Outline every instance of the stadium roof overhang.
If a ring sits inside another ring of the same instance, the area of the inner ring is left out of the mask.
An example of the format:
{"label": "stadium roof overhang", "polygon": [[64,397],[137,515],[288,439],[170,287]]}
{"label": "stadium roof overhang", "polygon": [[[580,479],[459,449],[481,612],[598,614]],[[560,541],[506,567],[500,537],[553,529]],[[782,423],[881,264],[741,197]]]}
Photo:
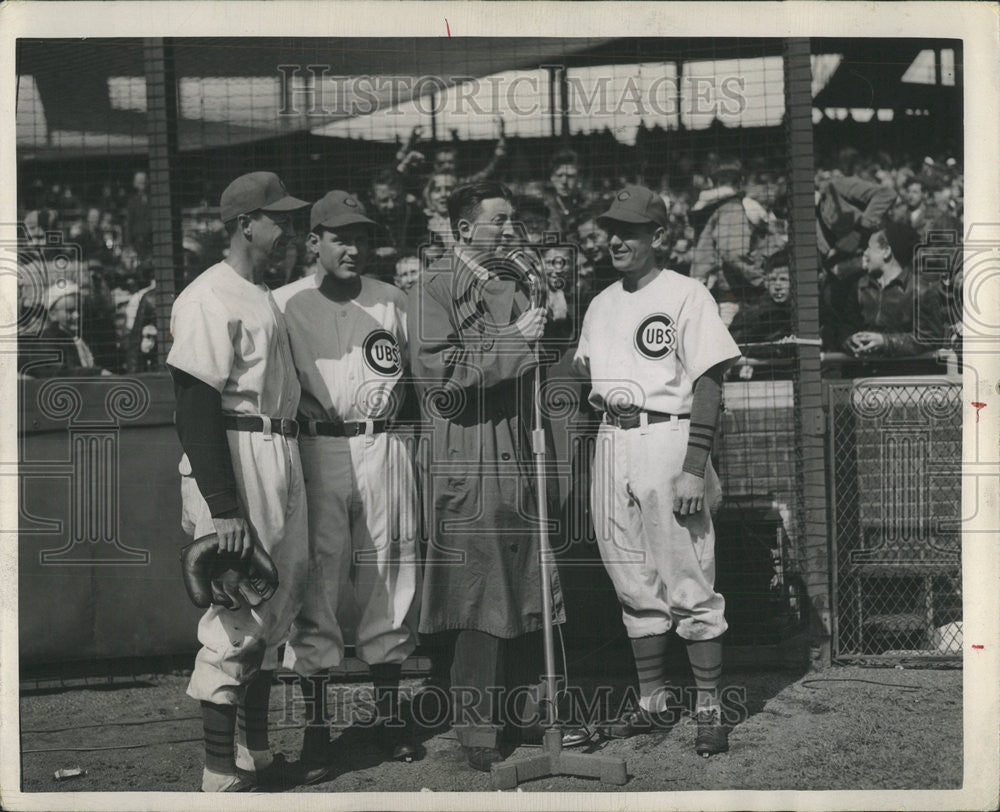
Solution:
{"label": "stadium roof overhang", "polygon": [[[208,38],[173,40],[176,78],[277,77],[307,75],[395,77],[403,80],[380,88],[365,88],[363,100],[369,112],[409,100],[414,95],[434,90],[435,82],[416,82],[423,77],[439,77],[444,86],[465,78],[562,62],[569,53],[601,46],[603,39],[519,38]],[[85,40],[20,40],[17,52],[17,75],[33,77],[45,123],[19,129],[19,150],[23,156],[67,152],[60,143],[83,154],[136,150],[128,145],[143,143],[146,133],[146,117],[142,109],[119,109],[109,95],[110,78],[145,77],[141,39],[89,39]],[[310,129],[357,114],[354,99],[346,99],[334,109],[313,105],[311,109],[280,116],[273,102],[265,116],[247,124],[236,121],[181,117],[178,123],[180,149],[196,149],[266,138],[301,129]],[[91,133],[90,145],[82,138],[52,139],[52,133]],[[99,143],[98,135],[117,136]],[[134,107],[144,107],[144,99],[135,101]]]}
{"label": "stadium roof overhang", "polygon": [[[814,46],[821,45],[826,53],[843,53],[843,59],[837,69],[814,99],[814,106],[821,108],[860,108],[901,110],[905,108],[933,106],[942,102],[956,103],[961,101],[962,77],[961,41],[944,39],[898,40],[880,38],[855,41],[831,40],[813,40]],[[903,77],[921,51],[951,49],[954,53],[954,85],[904,82]]]}
{"label": "stadium roof overhang", "polygon": [[[778,56],[784,45],[778,38],[639,38],[617,39],[555,38],[201,38],[172,40],[177,80],[236,77],[288,77],[313,65],[313,75],[397,77],[403,81],[364,91],[368,112],[402,103],[434,88],[434,83],[415,81],[423,77],[439,77],[444,86],[462,79],[554,65],[573,67],[650,62],[685,62]],[[17,75],[33,77],[38,106],[45,117],[24,123],[18,110],[18,147],[21,158],[144,152],[146,134],[143,47],[138,39],[88,39],[84,40],[19,40],[17,54]],[[813,53],[842,53],[845,59],[815,100],[818,107],[901,107],[960,94],[961,81],[954,87],[903,84],[899,79],[920,49],[946,47],[956,50],[956,70],[960,69],[960,42],[949,40],[850,39],[813,39]],[[251,120],[234,120],[218,109],[199,115],[182,110],[178,123],[180,149],[191,150],[251,141],[318,127],[358,114],[351,98],[333,108],[324,105],[280,116],[274,98],[263,101]],[[111,98],[109,79],[126,80],[126,103]]]}

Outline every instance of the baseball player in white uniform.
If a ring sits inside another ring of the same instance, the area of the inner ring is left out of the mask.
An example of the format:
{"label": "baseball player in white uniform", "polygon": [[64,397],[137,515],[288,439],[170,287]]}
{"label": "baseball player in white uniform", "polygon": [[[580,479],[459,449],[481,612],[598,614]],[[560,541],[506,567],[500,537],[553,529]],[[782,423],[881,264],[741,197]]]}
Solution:
{"label": "baseball player in white uniform", "polygon": [[379,741],[392,758],[411,758],[416,750],[408,728],[399,719],[398,696],[401,665],[415,648],[419,568],[416,545],[416,491],[410,441],[392,425],[403,402],[404,360],[407,356],[406,297],[398,288],[364,275],[370,254],[370,232],[374,225],[357,199],[345,191],[332,191],[312,207],[308,242],[319,258],[320,272],[276,290],[274,296],[288,323],[294,361],[303,391],[299,410],[300,440],[309,515],[309,585],[286,651],[285,665],[312,682],[313,715],[306,730],[302,758],[320,778],[329,761],[323,672],[342,664],[346,637],[351,636],[357,656],[369,665],[374,683]]}
{"label": "baseball player in white uniform", "polygon": [[207,609],[198,626],[199,650],[187,692],[202,704],[206,755],[202,791],[238,791],[252,788],[278,769],[268,743],[267,709],[278,646],[283,643],[301,602],[307,571],[307,514],[295,419],[300,394],[283,317],[261,281],[264,271],[283,254],[294,233],[291,211],[309,205],[288,195],[278,176],[268,172],[255,172],[237,178],[221,195],[221,215],[231,239],[228,258],[203,272],[176,298],[171,315],[172,346],[167,359],[177,392],[177,427],[185,454],[181,461],[183,526],[195,539],[217,535],[219,551],[250,553],[254,545],[261,544],[278,568],[279,586],[271,600],[233,610],[216,604]]}
{"label": "baseball player in white uniform", "polygon": [[702,283],[658,266],[654,252],[664,237],[667,214],[662,198],[642,186],[626,186],[598,221],[608,232],[613,265],[623,278],[598,294],[586,314],[573,364],[592,381],[591,404],[605,413],[597,437],[591,492],[592,511],[601,556],[622,606],[624,623],[633,649],[639,680],[640,705],[598,728],[604,736],[622,738],[668,725],[665,683],[667,636],[672,627],[685,642],[696,681],[697,752],[706,756],[727,749],[727,733],[721,721],[718,690],[722,667],[721,635],[726,631],[723,597],[714,590],[714,532],[710,509],[721,501],[721,488],[709,457],[719,414],[724,370],[741,355],[720,318],[714,299]]}

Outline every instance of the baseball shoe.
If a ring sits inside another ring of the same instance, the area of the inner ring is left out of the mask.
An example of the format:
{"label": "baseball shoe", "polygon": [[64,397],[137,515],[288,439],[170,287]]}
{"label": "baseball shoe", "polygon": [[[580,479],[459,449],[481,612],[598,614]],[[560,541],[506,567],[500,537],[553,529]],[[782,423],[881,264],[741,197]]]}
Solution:
{"label": "baseball shoe", "polygon": [[676,721],[671,713],[663,712],[651,712],[639,706],[622,714],[618,719],[599,723],[596,727],[597,731],[602,737],[612,739],[620,739],[629,738],[636,735],[668,731]]}
{"label": "baseball shoe", "polygon": [[227,775],[211,772],[206,769],[203,773],[203,781],[200,791],[209,793],[220,792],[254,792],[257,788],[256,783],[240,775]]}
{"label": "baseball shoe", "polygon": [[303,743],[300,758],[294,768],[294,783],[301,786],[306,786],[321,783],[333,777],[334,769],[330,745],[329,730],[324,726],[316,726],[310,725],[305,728],[303,736]]}
{"label": "baseball shoe", "polygon": [[283,790],[292,786],[288,772],[288,764],[283,754],[278,753],[274,755],[272,763],[266,768],[259,770],[245,770],[237,767],[237,774],[240,779],[257,789],[266,790]]}
{"label": "baseball shoe", "polygon": [[477,770],[485,772],[490,772],[492,764],[503,761],[503,756],[497,748],[491,747],[467,747],[463,746],[463,751],[469,766]]}
{"label": "baseball shoe", "polygon": [[696,740],[696,752],[704,757],[708,757],[715,754],[726,752],[728,748],[728,729],[721,723],[720,708],[705,708],[696,712],[697,731]]}
{"label": "baseball shoe", "polygon": [[380,722],[375,729],[375,738],[380,748],[394,760],[412,762],[417,755],[419,749],[409,725],[397,718]]}

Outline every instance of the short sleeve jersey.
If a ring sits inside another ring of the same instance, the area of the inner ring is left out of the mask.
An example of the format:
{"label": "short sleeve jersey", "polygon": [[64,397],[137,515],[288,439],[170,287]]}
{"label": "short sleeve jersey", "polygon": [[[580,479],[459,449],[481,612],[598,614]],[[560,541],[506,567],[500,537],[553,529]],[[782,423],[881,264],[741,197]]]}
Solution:
{"label": "short sleeve jersey", "polygon": [[587,311],[574,361],[577,368],[589,372],[592,387],[590,401],[595,408],[603,410],[636,408],[673,414],[690,414],[693,397],[693,386],[698,377],[717,364],[740,357],[739,349],[721,320],[716,302],[703,283],[669,270],[662,270],[656,278],[638,291],[627,292],[620,279],[595,297]]}
{"label": "short sleeve jersey", "polygon": [[226,263],[222,261],[203,272],[181,292],[174,303],[171,314],[172,346],[167,358],[168,364],[205,382],[220,392],[223,412],[230,414],[257,414],[280,418],[295,418],[301,389],[295,374],[285,322],[268,289],[245,279]]}
{"label": "short sleeve jersey", "polygon": [[294,362],[303,389],[299,413],[306,419],[321,421],[351,421],[387,419],[397,415],[403,392],[398,387],[403,375],[407,351],[406,296],[396,287],[366,276],[361,277],[362,286],[359,295],[350,301],[338,302],[321,292],[319,275],[314,274],[275,290],[275,299],[288,324]]}

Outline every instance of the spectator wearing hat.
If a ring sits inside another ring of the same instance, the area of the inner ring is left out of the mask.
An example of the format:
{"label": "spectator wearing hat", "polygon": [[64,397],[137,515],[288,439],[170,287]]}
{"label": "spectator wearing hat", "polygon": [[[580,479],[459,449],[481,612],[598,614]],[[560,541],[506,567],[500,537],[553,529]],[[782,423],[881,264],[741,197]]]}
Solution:
{"label": "spectator wearing hat", "polygon": [[[859,357],[897,357],[918,355],[930,350],[942,336],[945,305],[939,288],[914,277],[912,261],[920,236],[906,224],[890,223],[871,235],[862,259],[865,275],[858,280],[855,296],[849,299],[845,322],[859,325],[842,344],[846,352]],[[920,320],[918,324],[913,323],[916,311]]]}
{"label": "spectator wearing hat", "polygon": [[95,365],[93,352],[80,335],[81,290],[78,284],[65,280],[60,280],[49,288],[46,295],[46,323],[37,337],[21,337],[19,344],[18,370],[23,376],[38,378],[63,377],[82,377],[112,374],[107,370]]}
{"label": "spectator wearing hat", "polygon": [[691,276],[707,286],[718,303],[723,323],[729,326],[743,302],[754,301],[762,295],[764,283],[763,243],[767,236],[769,222],[768,213],[760,204],[744,195],[742,190],[743,170],[739,160],[722,161],[712,173],[714,188],[703,194],[690,213],[697,220],[697,212],[710,212],[696,244],[691,261]]}

